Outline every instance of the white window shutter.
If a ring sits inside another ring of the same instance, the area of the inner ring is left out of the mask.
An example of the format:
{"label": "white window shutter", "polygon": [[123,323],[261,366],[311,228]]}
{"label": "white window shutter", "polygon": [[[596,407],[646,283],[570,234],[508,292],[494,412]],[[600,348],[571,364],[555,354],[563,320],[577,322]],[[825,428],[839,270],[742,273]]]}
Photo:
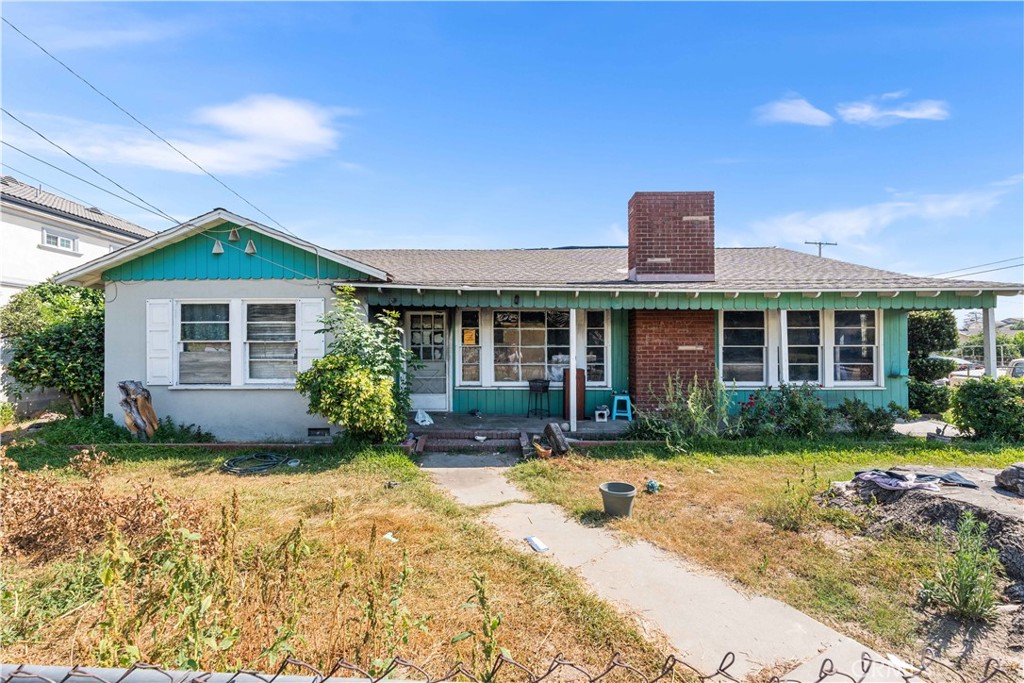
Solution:
{"label": "white window shutter", "polygon": [[172,356],[173,344],[173,302],[169,299],[149,299],[146,303],[146,369],[146,385],[168,385],[172,384],[173,370]]}
{"label": "white window shutter", "polygon": [[311,368],[313,360],[324,357],[325,352],[325,335],[316,332],[323,327],[321,319],[324,314],[324,298],[316,299],[300,299],[298,305],[298,370],[302,372]]}

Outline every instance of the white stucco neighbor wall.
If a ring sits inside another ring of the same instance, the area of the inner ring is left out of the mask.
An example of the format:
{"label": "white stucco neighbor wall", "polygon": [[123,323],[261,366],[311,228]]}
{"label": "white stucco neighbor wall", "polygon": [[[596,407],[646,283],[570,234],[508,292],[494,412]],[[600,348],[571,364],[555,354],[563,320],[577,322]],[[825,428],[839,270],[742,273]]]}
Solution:
{"label": "white stucco neighbor wall", "polygon": [[[109,233],[68,220],[4,202],[0,208],[0,307],[6,304],[10,298],[27,287],[45,280],[51,276],[107,254],[112,250],[136,242],[136,238]],[[47,405],[60,394],[53,390],[36,390],[18,400],[17,407],[20,413],[30,413]],[[70,237],[75,240],[76,250],[71,252],[44,245],[43,230],[48,228],[56,234]],[[5,358],[0,340],[0,375],[5,365]],[[0,382],[0,401],[9,400]]]}
{"label": "white stucco neighbor wall", "polygon": [[[104,412],[112,415],[119,423],[123,418],[117,382],[130,379],[146,381],[146,299],[229,298],[325,298],[325,311],[330,309],[333,296],[328,283],[280,280],[220,280],[216,281],[172,281],[112,282],[106,284],[106,356]],[[331,427],[332,435],[340,430],[321,418],[307,414],[308,403],[304,397],[292,388],[255,388],[243,387],[205,388],[181,388],[149,385],[156,414],[161,417],[170,415],[176,422],[195,424],[210,432],[220,441],[307,441],[309,428]]]}

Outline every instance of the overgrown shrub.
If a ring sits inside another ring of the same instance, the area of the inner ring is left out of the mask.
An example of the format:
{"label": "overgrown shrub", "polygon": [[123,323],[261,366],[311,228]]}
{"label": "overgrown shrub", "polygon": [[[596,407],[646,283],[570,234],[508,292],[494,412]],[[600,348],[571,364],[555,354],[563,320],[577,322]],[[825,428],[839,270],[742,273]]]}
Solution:
{"label": "overgrown shrub", "polygon": [[911,358],[909,361],[909,368],[911,377],[917,381],[926,382],[932,382],[948,377],[950,373],[954,372],[958,366],[957,362],[951,359],[937,358],[926,357],[928,358]]}
{"label": "overgrown shrub", "polygon": [[837,409],[837,413],[845,420],[854,434],[863,437],[869,437],[882,436],[891,434],[896,421],[907,416],[907,411],[894,402],[890,402],[887,407],[872,408],[864,401],[860,399],[844,399],[842,405]]}
{"label": "overgrown shrub", "polygon": [[326,356],[313,362],[311,369],[297,374],[296,389],[309,399],[308,413],[320,415],[344,428],[349,437],[382,442],[399,442],[406,434],[406,415],[410,407],[408,384],[405,380],[407,368],[416,367],[416,362],[403,346],[397,313],[389,310],[377,315],[375,322],[364,319],[361,304],[355,297],[353,287],[340,290],[333,310],[324,316],[321,332],[333,335]]}
{"label": "overgrown shrub", "polygon": [[0,428],[6,427],[14,423],[16,419],[14,407],[10,402],[0,402]]}
{"label": "overgrown shrub", "polygon": [[104,356],[104,295],[103,291],[44,282],[27,288],[12,297],[0,311],[0,333],[10,350],[10,360],[5,370],[15,383],[8,388],[15,395],[37,388],[55,388],[68,397],[77,416],[92,414],[100,409],[102,403]]}
{"label": "overgrown shrub", "polygon": [[739,433],[739,418],[730,412],[733,394],[717,377],[713,382],[703,382],[695,375],[687,385],[680,374],[667,377],[663,395],[656,410],[635,409],[636,417],[627,430],[626,437],[631,439],[664,440],[669,446],[678,447],[689,438],[732,436]]}
{"label": "overgrown shrub", "polygon": [[782,384],[776,389],[770,387],[758,390],[748,396],[748,400],[740,405],[740,429],[746,436],[783,435],[811,438],[818,438],[830,432],[835,425],[835,416],[826,408],[817,395],[817,386],[810,384]]}
{"label": "overgrown shrub", "polygon": [[987,524],[979,521],[970,512],[966,512],[959,521],[956,532],[956,547],[952,555],[948,555],[941,535],[937,536],[936,543],[938,554],[935,579],[924,582],[921,595],[927,602],[944,606],[955,616],[962,619],[984,621],[992,620],[996,613],[996,584],[1001,568],[996,549],[986,547]]}
{"label": "overgrown shrub", "polygon": [[968,432],[981,439],[996,439],[1013,442],[1024,442],[1024,379],[1015,379],[1003,376],[996,379],[985,377],[969,380],[959,385],[953,394],[951,402],[954,423],[962,432]]}
{"label": "overgrown shrub", "polygon": [[952,390],[949,386],[918,380],[911,378],[908,384],[909,404],[913,409],[923,413],[940,414],[949,409]]}

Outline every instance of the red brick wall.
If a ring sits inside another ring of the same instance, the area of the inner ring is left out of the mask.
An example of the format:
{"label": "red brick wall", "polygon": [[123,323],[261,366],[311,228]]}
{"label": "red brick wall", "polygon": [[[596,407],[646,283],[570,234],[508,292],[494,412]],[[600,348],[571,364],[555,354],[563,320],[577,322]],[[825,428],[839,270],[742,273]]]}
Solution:
{"label": "red brick wall", "polygon": [[635,405],[646,409],[656,408],[664,396],[665,382],[668,377],[677,375],[688,385],[696,375],[700,381],[712,381],[715,376],[715,327],[716,313],[711,311],[634,310],[629,314],[629,377],[631,397]]}
{"label": "red brick wall", "polygon": [[713,192],[636,192],[628,203],[628,265],[630,279],[641,281],[714,281],[714,246],[715,236]]}

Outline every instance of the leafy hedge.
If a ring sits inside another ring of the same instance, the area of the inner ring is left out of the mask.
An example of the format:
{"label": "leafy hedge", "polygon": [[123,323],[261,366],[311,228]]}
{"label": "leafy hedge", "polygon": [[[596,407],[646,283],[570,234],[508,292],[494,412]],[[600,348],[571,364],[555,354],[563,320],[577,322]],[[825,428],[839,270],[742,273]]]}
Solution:
{"label": "leafy hedge", "polygon": [[923,382],[931,382],[948,377],[948,375],[956,370],[958,366],[957,362],[949,359],[933,358],[911,358],[909,361],[909,368],[911,377],[916,380]]}
{"label": "leafy hedge", "polygon": [[958,386],[951,401],[955,425],[962,431],[970,431],[976,438],[987,439],[995,439],[1013,442],[1024,442],[1024,380],[1002,377],[995,379],[984,377],[979,379],[972,379]]}
{"label": "leafy hedge", "polygon": [[950,387],[943,385],[937,385],[930,382],[921,381],[911,378],[908,385],[909,393],[909,406],[913,409],[923,413],[938,414],[942,413],[949,409],[951,392]]}

